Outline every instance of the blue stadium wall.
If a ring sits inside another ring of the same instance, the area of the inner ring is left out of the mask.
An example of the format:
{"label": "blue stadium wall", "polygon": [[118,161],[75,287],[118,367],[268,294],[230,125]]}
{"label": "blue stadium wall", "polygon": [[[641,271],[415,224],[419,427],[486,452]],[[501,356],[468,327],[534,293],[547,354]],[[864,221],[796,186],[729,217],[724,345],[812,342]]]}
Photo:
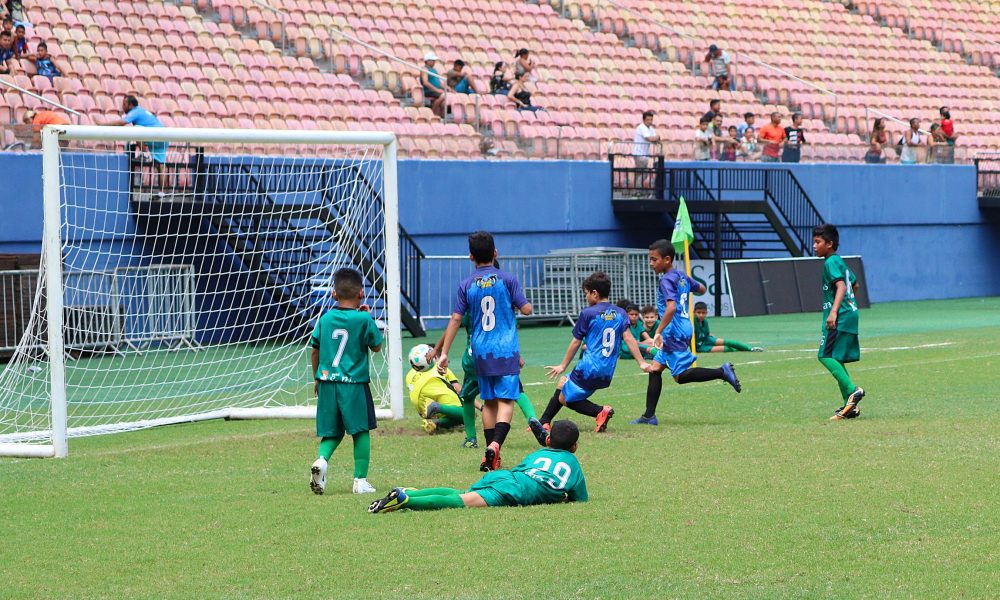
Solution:
{"label": "blue stadium wall", "polygon": [[[1000,254],[994,250],[1000,241],[1000,225],[985,221],[977,206],[973,166],[895,166],[795,164],[795,173],[825,219],[840,226],[844,253],[863,255],[873,302],[921,299],[1000,295]],[[536,254],[555,249],[599,246],[644,247],[651,239],[668,234],[670,225],[656,218],[625,222],[614,215],[610,205],[610,170],[606,162],[401,161],[399,167],[400,219],[427,255],[465,255],[465,234],[483,227],[496,233],[501,254]],[[39,155],[0,154],[0,252],[38,252],[41,235],[41,159]],[[105,232],[93,242],[113,252],[129,251],[133,222],[123,214],[97,228]],[[123,177],[108,179],[123,188],[118,192],[88,202],[91,206],[110,201],[119,211],[127,206]]]}

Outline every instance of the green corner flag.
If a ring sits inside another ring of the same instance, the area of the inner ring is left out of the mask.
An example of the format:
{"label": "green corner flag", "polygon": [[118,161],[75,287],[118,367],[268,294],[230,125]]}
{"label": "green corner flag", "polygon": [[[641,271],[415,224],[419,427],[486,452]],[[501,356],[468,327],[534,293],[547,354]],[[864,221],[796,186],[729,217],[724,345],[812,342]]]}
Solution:
{"label": "green corner flag", "polygon": [[685,240],[690,244],[694,239],[693,228],[684,198],[680,196],[680,201],[672,235],[671,242],[678,254],[683,254],[685,249]]}

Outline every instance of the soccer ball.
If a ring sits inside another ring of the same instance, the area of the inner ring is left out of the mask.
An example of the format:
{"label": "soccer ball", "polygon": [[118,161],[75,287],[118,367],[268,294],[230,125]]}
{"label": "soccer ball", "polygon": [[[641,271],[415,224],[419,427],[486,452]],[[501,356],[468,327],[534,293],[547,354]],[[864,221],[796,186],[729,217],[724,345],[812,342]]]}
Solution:
{"label": "soccer ball", "polygon": [[432,349],[428,344],[421,344],[412,348],[409,354],[408,359],[411,366],[415,371],[422,372],[426,371],[431,368],[433,363],[427,360],[427,355]]}

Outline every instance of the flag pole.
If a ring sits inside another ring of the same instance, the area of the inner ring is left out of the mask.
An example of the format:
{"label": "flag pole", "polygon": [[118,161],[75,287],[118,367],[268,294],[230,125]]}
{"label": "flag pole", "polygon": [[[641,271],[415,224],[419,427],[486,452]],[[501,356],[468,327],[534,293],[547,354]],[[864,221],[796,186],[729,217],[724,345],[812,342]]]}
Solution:
{"label": "flag pole", "polygon": [[[693,309],[693,293],[688,295],[688,314],[692,327],[691,348],[691,352],[697,357],[696,350],[696,341],[694,333],[695,327]],[[692,270],[691,267],[689,242],[686,237],[684,240],[684,248],[685,270],[688,277],[691,277]],[[697,359],[696,360],[694,366],[696,366]]]}

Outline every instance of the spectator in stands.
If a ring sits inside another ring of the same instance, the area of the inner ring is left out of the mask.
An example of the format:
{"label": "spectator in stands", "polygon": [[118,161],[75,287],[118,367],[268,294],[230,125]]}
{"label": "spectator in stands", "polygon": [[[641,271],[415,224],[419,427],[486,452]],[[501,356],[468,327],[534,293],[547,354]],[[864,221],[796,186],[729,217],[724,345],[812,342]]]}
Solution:
{"label": "spectator in stands", "polygon": [[695,143],[694,155],[694,159],[700,161],[706,161],[711,159],[712,149],[714,137],[709,128],[712,120],[702,117],[699,122],[699,126],[695,133],[694,139]]}
{"label": "spectator in stands", "polygon": [[508,93],[508,98],[514,101],[519,111],[528,111],[535,112],[541,108],[532,105],[531,96],[531,92],[528,91],[526,83],[527,75],[523,74],[515,74],[515,79]]}
{"label": "spectator in stands", "polygon": [[938,123],[932,123],[930,130],[930,135],[928,139],[928,156],[927,163],[949,164],[953,164],[954,160],[953,155],[953,146],[950,145],[948,137],[944,134],[943,127]]}
{"label": "spectator in stands", "polygon": [[498,61],[495,65],[490,81],[490,93],[497,95],[507,95],[511,87],[511,80],[507,71],[506,64],[502,61]]}
{"label": "spectator in stands", "polygon": [[20,21],[24,21],[24,13],[22,0],[8,0],[5,4],[7,15],[9,18],[16,22]]}
{"label": "spectator in stands", "polygon": [[420,80],[425,98],[429,102],[433,113],[442,119],[445,115],[445,93],[444,84],[441,77],[435,67],[436,62],[440,60],[434,52],[427,52],[424,56],[424,71],[421,71]]}
{"label": "spectator in stands", "polygon": [[785,129],[781,127],[781,114],[774,111],[771,115],[771,121],[762,127],[758,135],[759,139],[763,145],[763,149],[761,157],[761,162],[778,162],[781,154],[781,149],[787,137]]}
{"label": "spectator in stands", "polygon": [[741,139],[739,154],[749,161],[755,161],[759,159],[760,153],[759,143],[757,139],[756,131],[754,127],[750,126],[744,130],[744,134]]}
{"label": "spectator in stands", "polygon": [[446,74],[446,81],[449,89],[457,93],[468,94],[474,94],[478,92],[474,83],[470,76],[463,72],[466,64],[463,60],[459,59],[454,61],[452,69]]}
{"label": "spectator in stands", "polygon": [[[162,123],[149,111],[139,106],[139,102],[135,96],[129,95],[123,101],[122,109],[124,114],[121,118],[110,121],[105,125],[112,126],[125,126],[130,125],[140,127],[163,127]],[[156,169],[160,175],[160,187],[167,187],[166,166],[168,143],[164,142],[145,142],[141,144],[148,150]]]}
{"label": "spectator in stands", "polygon": [[792,116],[792,125],[785,128],[785,132],[787,140],[782,155],[782,162],[791,163],[798,163],[801,159],[801,146],[807,143],[802,127],[803,115],[795,112]]}
{"label": "spectator in stands", "polygon": [[731,142],[724,145],[719,157],[719,161],[736,161],[738,150],[740,147],[740,142],[738,132],[738,128],[735,126],[729,126],[728,131],[729,138]]}
{"label": "spectator in stands", "polygon": [[15,26],[13,46],[16,58],[20,59],[22,56],[30,55],[29,45],[26,38],[25,27],[22,23]]}
{"label": "spectator in stands", "polygon": [[712,159],[720,159],[724,143],[721,141],[725,139],[723,125],[723,117],[721,113],[716,113],[709,128],[715,141],[713,145],[712,154]]}
{"label": "spectator in stands", "polygon": [[47,76],[51,82],[56,77],[65,77],[67,73],[66,69],[62,67],[54,61],[48,53],[47,43],[41,41],[38,45],[36,54],[34,56],[34,61],[36,69],[38,75]]}
{"label": "spectator in stands", "polygon": [[912,118],[909,122],[910,127],[905,131],[900,141],[901,150],[900,153],[900,164],[917,164],[919,161],[918,151],[920,147],[926,145],[926,142],[921,135],[920,128],[920,122],[918,118]]}
{"label": "spectator in stands", "polygon": [[[33,125],[33,132],[32,147],[40,147],[40,133],[42,128],[46,125],[67,125],[71,123],[69,117],[65,114],[61,112],[46,110],[29,110],[24,114],[23,123]],[[65,146],[68,142],[60,141],[61,145]]]}
{"label": "spectator in stands", "polygon": [[516,52],[514,65],[515,71],[515,76],[522,75],[526,76],[526,82],[533,82],[537,81],[537,76],[534,71],[535,67],[535,63],[531,57],[529,49],[521,48]]}
{"label": "spectator in stands", "polygon": [[9,33],[13,35],[14,24],[14,20],[8,15],[3,18],[2,23],[2,27],[0,27],[0,32],[4,32]]}
{"label": "spectator in stands", "polygon": [[709,111],[704,114],[702,118],[706,118],[710,122],[714,120],[716,115],[720,113],[721,109],[721,100],[717,99],[710,100],[710,106]]}
{"label": "spectator in stands", "polygon": [[958,135],[954,130],[954,124],[950,114],[948,107],[940,107],[939,114],[941,118],[940,125],[944,136],[948,143],[949,149],[943,156],[948,164],[954,163],[954,148]]}
{"label": "spectator in stands", "polygon": [[649,167],[650,145],[659,143],[661,138],[657,134],[652,125],[653,124],[654,112],[648,110],[642,113],[642,122],[637,126],[634,137],[633,146],[633,157],[635,161],[635,165],[637,169],[646,169]]}
{"label": "spectator in stands", "polygon": [[734,82],[730,70],[731,59],[727,52],[723,51],[716,45],[712,43],[706,56],[705,60],[709,65],[709,72],[713,80],[710,87],[714,90],[725,89],[732,91],[735,89]]}
{"label": "spectator in stands", "polygon": [[0,74],[10,74],[14,72],[15,58],[15,53],[13,43],[13,37],[9,31],[4,31],[0,33]]}
{"label": "spectator in stands", "polygon": [[870,136],[870,146],[864,158],[865,162],[869,164],[885,164],[886,160],[883,152],[888,142],[888,135],[884,118],[876,118],[873,124]]}
{"label": "spectator in stands", "polygon": [[739,137],[743,138],[746,128],[755,126],[755,114],[751,112],[744,113],[745,122],[737,126],[738,130]]}

